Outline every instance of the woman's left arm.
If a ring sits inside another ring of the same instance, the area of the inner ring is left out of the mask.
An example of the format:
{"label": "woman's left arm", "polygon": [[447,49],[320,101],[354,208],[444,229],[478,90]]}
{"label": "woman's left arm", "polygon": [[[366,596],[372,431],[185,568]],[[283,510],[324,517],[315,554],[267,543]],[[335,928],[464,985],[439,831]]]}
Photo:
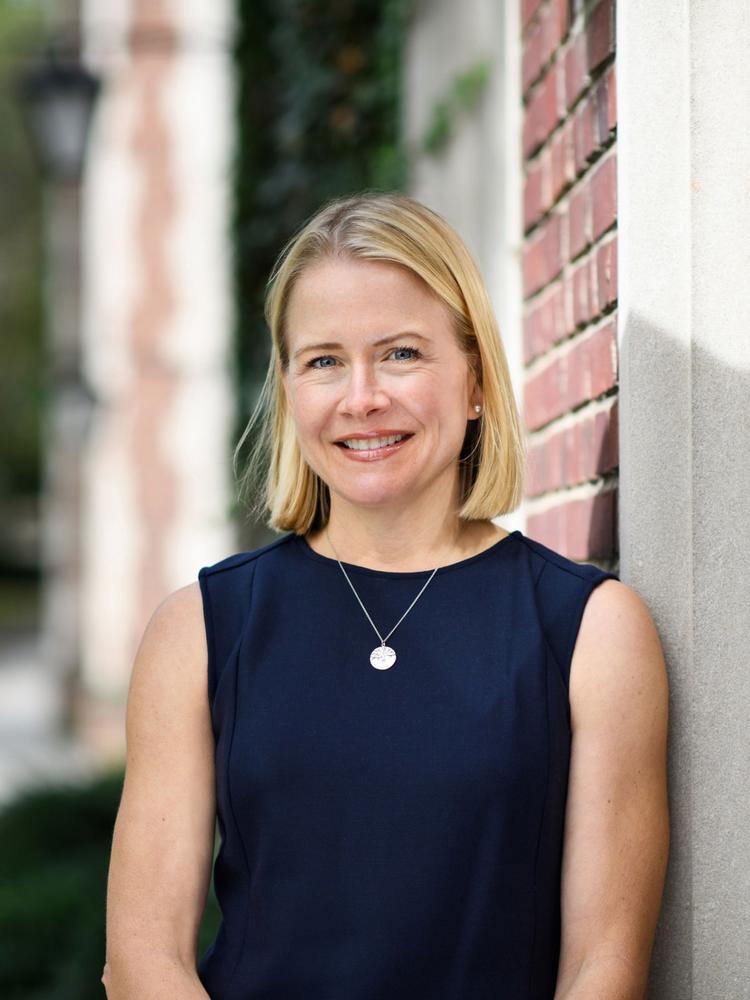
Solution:
{"label": "woman's left arm", "polygon": [[586,603],[571,664],[569,695],[571,710],[572,743],[563,857],[561,901],[562,914],[561,949],[555,1000],[642,1000],[646,995],[650,958],[666,873],[669,844],[666,757],[668,706],[668,685],[660,640],[649,612],[637,593],[619,580],[605,580],[593,590]]}

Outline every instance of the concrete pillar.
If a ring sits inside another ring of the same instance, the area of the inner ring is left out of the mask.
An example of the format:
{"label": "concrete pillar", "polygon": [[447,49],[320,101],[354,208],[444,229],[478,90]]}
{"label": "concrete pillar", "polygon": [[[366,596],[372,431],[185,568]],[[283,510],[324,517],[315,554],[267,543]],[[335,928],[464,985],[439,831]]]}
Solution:
{"label": "concrete pillar", "polygon": [[231,519],[231,435],[233,428],[231,246],[231,173],[234,126],[231,55],[231,0],[118,0],[110,4],[86,0],[84,25],[87,60],[103,77],[104,87],[94,127],[84,194],[84,334],[87,371],[99,401],[87,454],[83,572],[84,601],[83,684],[80,713],[81,737],[101,755],[117,757],[123,749],[123,699],[137,646],[149,616],[170,591],[194,581],[199,567],[235,550]]}
{"label": "concrete pillar", "polygon": [[750,134],[746,114],[750,103],[750,16],[742,0],[628,0],[617,5],[619,274],[620,428],[620,539],[622,578],[643,595],[658,625],[667,657],[671,689],[670,772],[672,847],[663,909],[653,956],[650,996],[658,1000],[711,1000],[750,997],[750,949],[747,944],[750,905],[750,745],[747,715],[750,700],[750,532],[747,527],[750,490],[749,427],[750,401]]}

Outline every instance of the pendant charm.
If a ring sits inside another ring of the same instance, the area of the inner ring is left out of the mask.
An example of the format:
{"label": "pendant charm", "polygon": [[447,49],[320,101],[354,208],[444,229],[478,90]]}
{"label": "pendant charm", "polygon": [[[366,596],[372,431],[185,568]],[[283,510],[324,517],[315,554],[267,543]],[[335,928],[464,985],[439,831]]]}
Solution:
{"label": "pendant charm", "polygon": [[382,670],[388,669],[393,665],[396,660],[396,654],[393,649],[385,645],[382,645],[375,648],[370,655],[370,663],[375,669]]}

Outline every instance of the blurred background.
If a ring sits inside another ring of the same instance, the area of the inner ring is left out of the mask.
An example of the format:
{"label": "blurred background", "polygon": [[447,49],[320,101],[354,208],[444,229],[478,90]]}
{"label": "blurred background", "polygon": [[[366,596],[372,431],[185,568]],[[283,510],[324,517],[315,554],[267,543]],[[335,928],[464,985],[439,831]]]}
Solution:
{"label": "blurred background", "polygon": [[[170,592],[195,580],[200,567],[275,537],[239,504],[232,456],[265,375],[270,345],[262,314],[264,283],[285,240],[328,198],[364,190],[404,190],[444,214],[474,253],[493,301],[528,437],[529,463],[524,504],[502,522],[577,560],[615,570],[644,597],[660,630],[670,670],[672,855],[649,995],[676,1000],[747,997],[746,887],[750,865],[747,737],[750,535],[740,533],[750,493],[747,440],[750,211],[747,195],[748,131],[738,127],[750,102],[750,23],[741,0],[690,4],[634,0],[200,0],[0,0],[0,996],[5,1000],[82,1000],[103,995],[105,877],[123,775],[125,702],[133,659],[148,618]],[[211,892],[201,933],[201,952],[215,934],[218,916]]]}
{"label": "blurred background", "polygon": [[[196,578],[199,567],[273,537],[238,506],[231,456],[264,379],[270,346],[262,315],[264,286],[275,257],[292,232],[329,197],[364,189],[409,190],[451,215],[498,285],[504,270],[497,258],[497,233],[502,225],[502,129],[488,127],[502,102],[504,11],[488,0],[473,0],[474,15],[455,36],[462,19],[448,3],[419,14],[411,0],[182,0],[0,0],[0,619],[0,996],[31,999],[103,997],[105,875],[124,761],[124,713],[130,670],[146,621],[166,594]],[[202,929],[201,950],[211,941],[218,918],[212,891]],[[487,197],[496,219],[487,225]]]}

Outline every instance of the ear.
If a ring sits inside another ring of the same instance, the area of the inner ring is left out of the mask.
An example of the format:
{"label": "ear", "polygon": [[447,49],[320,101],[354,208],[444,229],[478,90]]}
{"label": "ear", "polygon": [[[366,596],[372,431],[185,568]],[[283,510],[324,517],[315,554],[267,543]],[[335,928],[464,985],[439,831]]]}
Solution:
{"label": "ear", "polygon": [[[470,382],[471,386],[469,394],[469,398],[467,420],[475,420],[480,418],[484,409],[483,393],[479,387],[477,387],[476,381],[472,375]],[[476,406],[480,406],[480,411],[477,413]]]}
{"label": "ear", "polygon": [[[480,380],[474,363],[469,363],[467,375],[468,377],[468,409],[467,420],[475,420],[481,417],[484,407],[483,393]],[[476,412],[475,405],[481,406],[480,412]],[[477,359],[476,364],[480,364]]]}

